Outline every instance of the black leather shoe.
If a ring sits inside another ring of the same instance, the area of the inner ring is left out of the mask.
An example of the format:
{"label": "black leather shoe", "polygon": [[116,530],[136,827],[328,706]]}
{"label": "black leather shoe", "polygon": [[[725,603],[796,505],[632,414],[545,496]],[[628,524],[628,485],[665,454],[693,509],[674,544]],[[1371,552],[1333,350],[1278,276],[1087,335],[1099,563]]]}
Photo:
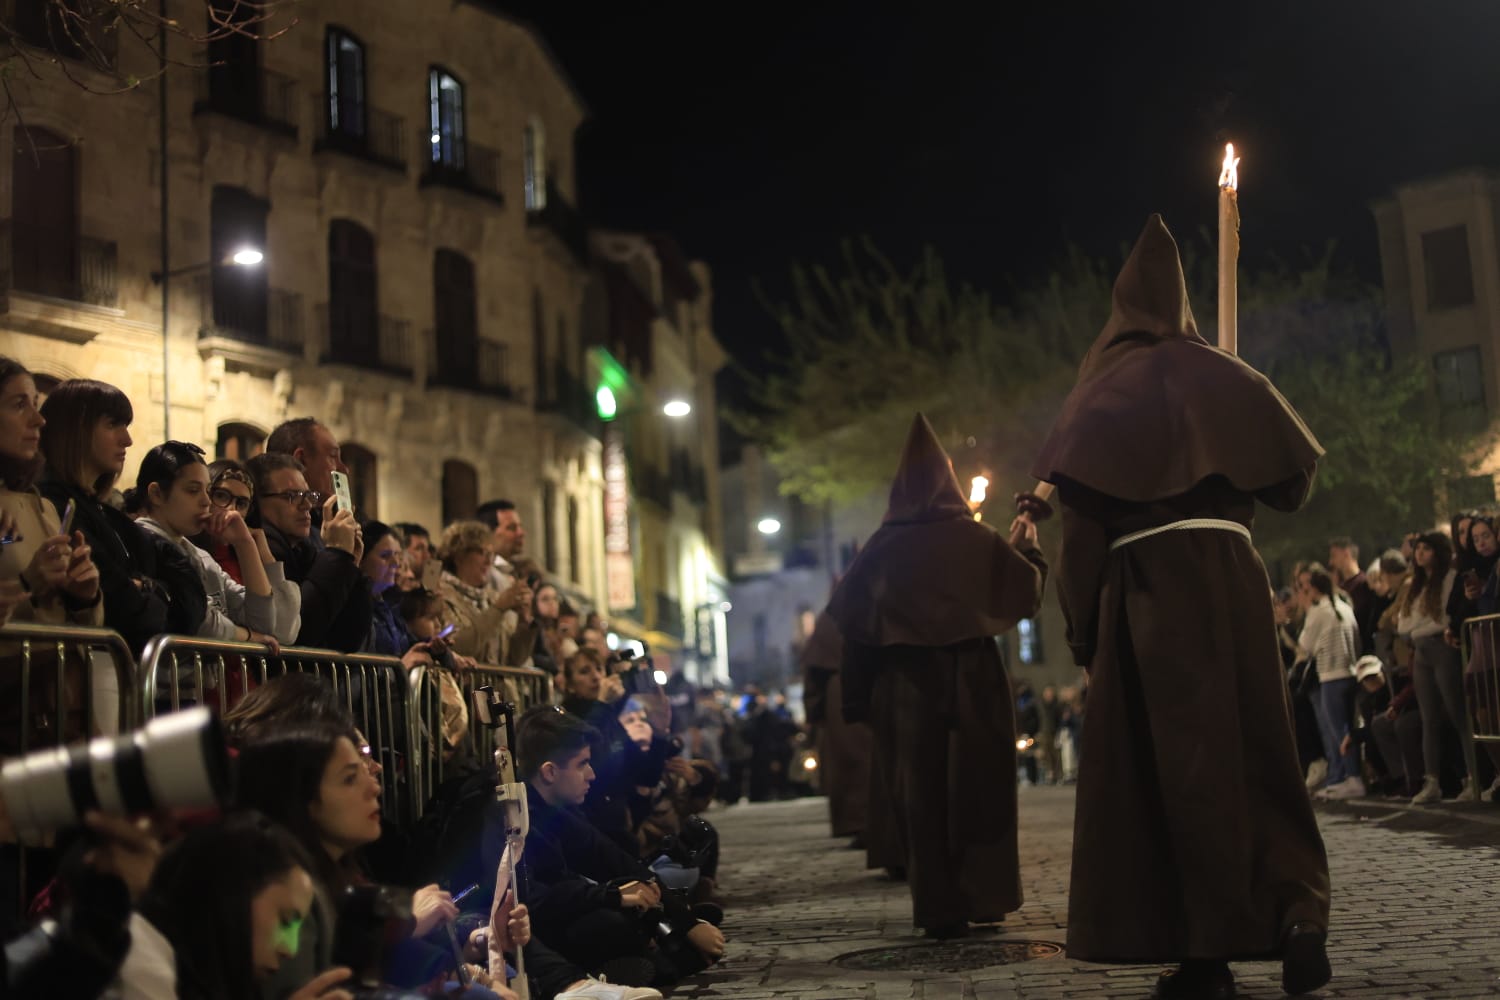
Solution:
{"label": "black leather shoe", "polygon": [[1165,971],[1159,976],[1153,996],[1156,1000],[1234,1000],[1236,993],[1233,975],[1226,962],[1187,962],[1177,969]]}
{"label": "black leather shoe", "polygon": [[1283,964],[1282,987],[1287,994],[1295,996],[1312,992],[1327,984],[1331,979],[1331,967],[1326,951],[1326,931],[1316,924],[1294,924],[1284,934],[1282,960]]}

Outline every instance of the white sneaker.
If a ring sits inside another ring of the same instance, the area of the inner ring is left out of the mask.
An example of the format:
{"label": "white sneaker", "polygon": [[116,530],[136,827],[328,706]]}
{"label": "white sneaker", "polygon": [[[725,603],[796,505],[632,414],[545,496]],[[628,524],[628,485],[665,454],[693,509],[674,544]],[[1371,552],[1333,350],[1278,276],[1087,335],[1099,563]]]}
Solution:
{"label": "white sneaker", "polygon": [[1315,790],[1324,784],[1327,776],[1327,760],[1320,759],[1314,761],[1309,765],[1305,783],[1309,791]]}
{"label": "white sneaker", "polygon": [[1366,794],[1366,788],[1362,779],[1356,775],[1327,788],[1322,797],[1329,800],[1338,800],[1362,797]]}
{"label": "white sneaker", "polygon": [[1441,801],[1442,796],[1440,783],[1437,777],[1429,775],[1424,778],[1422,788],[1410,801],[1410,805],[1424,805]]}
{"label": "white sneaker", "polygon": [[1477,790],[1474,786],[1472,775],[1464,777],[1461,789],[1457,797],[1457,801],[1470,802],[1477,802],[1479,798]]}
{"label": "white sneaker", "polygon": [[662,1000],[663,996],[658,990],[646,987],[633,987],[610,984],[602,980],[590,980],[581,987],[556,995],[555,1000]]}
{"label": "white sneaker", "polygon": [[1485,801],[1494,802],[1500,802],[1500,776],[1497,776],[1483,797]]}

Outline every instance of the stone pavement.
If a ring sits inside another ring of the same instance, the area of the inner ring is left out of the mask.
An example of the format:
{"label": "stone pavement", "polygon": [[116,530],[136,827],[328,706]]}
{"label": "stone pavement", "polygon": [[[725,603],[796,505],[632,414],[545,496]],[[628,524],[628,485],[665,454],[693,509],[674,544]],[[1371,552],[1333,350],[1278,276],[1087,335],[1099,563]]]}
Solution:
{"label": "stone pavement", "polygon": [[[830,961],[847,952],[924,944],[912,930],[906,887],[863,869],[863,855],[828,837],[823,799],[720,808],[709,815],[722,834],[729,956],[719,967],[684,984],[673,996],[746,1000],[909,1000],[1055,1000],[1145,1000],[1158,968],[1114,968],[1075,963],[1063,955],[955,974],[848,970]],[[1420,811],[1361,801],[1318,807],[1332,866],[1334,901],[1330,949],[1336,978],[1318,997],[1396,1000],[1496,997],[1500,989],[1500,814],[1490,805]],[[1028,940],[1063,944],[1073,802],[1072,788],[1023,788],[1021,792],[1022,862],[1027,904],[995,933],[969,941]],[[1235,965],[1240,997],[1261,1000],[1281,997],[1277,963]]]}

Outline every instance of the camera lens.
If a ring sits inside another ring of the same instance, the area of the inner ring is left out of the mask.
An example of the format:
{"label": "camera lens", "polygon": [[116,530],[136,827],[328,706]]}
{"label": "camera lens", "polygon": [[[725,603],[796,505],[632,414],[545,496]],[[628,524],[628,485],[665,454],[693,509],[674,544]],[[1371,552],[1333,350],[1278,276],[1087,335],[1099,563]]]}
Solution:
{"label": "camera lens", "polygon": [[128,816],[164,809],[209,807],[227,801],[231,783],[221,725],[206,707],[199,707],[153,719],[143,729],[116,737],[101,737],[86,745],[52,748],[7,763],[0,772],[0,793],[21,843],[38,844],[51,832],[78,824],[85,813],[96,809]]}

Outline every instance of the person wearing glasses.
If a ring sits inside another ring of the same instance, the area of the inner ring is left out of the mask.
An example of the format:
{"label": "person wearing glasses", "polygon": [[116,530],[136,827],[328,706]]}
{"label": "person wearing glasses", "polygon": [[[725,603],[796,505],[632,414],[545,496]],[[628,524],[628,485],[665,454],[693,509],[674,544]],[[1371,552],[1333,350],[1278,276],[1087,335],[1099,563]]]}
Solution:
{"label": "person wearing glasses", "polygon": [[[270,551],[286,566],[286,577],[300,586],[302,627],[297,640],[299,645],[350,652],[359,651],[370,629],[373,611],[371,591],[360,569],[364,543],[352,510],[335,510],[335,498],[309,488],[300,462],[285,454],[269,453],[251,458],[246,467],[252,481],[253,495],[251,519],[264,530]],[[312,543],[313,510],[322,510],[322,549]]]}
{"label": "person wearing glasses", "polygon": [[[196,635],[211,638],[264,643],[272,647],[295,642],[300,625],[301,594],[297,585],[286,579],[284,567],[272,554],[263,533],[253,532],[234,503],[220,504],[213,501],[210,474],[201,448],[187,442],[168,441],[151,449],[141,461],[134,495],[145,515],[136,523],[183,551],[197,570],[207,598],[206,612]],[[203,549],[190,539],[205,533],[222,540],[234,550],[243,581],[238,583]]]}
{"label": "person wearing glasses", "polygon": [[[231,459],[221,459],[208,464],[209,480],[208,496],[215,510],[235,510],[248,522],[254,494],[253,482],[241,463]],[[193,540],[207,550],[224,571],[236,582],[243,584],[244,578],[233,546],[208,530]],[[253,528],[252,532],[264,535],[262,529]]]}

